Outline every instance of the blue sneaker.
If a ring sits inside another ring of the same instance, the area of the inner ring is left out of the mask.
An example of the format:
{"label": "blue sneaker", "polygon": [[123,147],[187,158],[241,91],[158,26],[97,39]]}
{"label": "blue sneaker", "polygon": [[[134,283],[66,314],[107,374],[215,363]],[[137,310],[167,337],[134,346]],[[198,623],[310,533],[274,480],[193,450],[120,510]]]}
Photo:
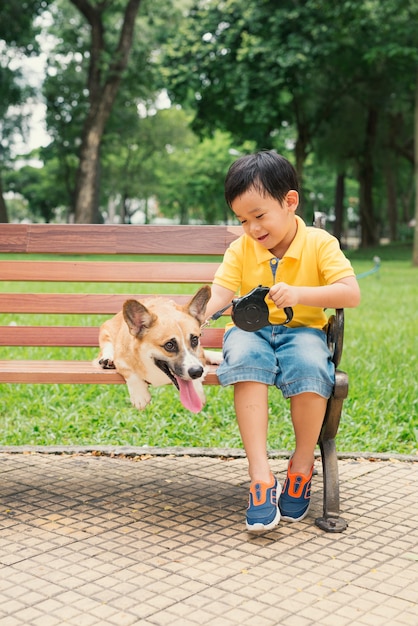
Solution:
{"label": "blue sneaker", "polygon": [[249,496],[249,504],[246,515],[246,529],[252,532],[263,532],[274,528],[280,522],[280,512],[278,506],[278,495],[280,491],[280,486],[276,478],[272,474],[271,483],[255,482],[251,484]]}
{"label": "blue sneaker", "polygon": [[294,522],[302,520],[307,514],[310,506],[311,484],[313,469],[313,465],[310,471],[309,475],[296,474],[291,472],[292,464],[292,460],[290,460],[288,468],[287,475],[279,501],[279,507],[282,519],[286,521],[290,521]]}

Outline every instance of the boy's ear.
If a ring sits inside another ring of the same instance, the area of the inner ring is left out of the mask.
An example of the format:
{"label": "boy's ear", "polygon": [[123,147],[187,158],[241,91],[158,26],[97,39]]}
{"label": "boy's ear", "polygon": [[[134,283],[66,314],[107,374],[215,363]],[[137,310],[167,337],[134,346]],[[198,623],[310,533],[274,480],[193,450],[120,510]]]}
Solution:
{"label": "boy's ear", "polygon": [[294,212],[297,210],[299,203],[299,195],[297,191],[295,190],[289,190],[289,191],[286,196],[285,200],[288,210]]}

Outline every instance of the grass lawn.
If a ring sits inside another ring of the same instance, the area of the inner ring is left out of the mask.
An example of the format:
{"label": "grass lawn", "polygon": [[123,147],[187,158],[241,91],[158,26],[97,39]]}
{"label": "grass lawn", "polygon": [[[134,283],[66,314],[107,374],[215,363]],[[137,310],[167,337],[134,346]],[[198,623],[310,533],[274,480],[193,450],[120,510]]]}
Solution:
{"label": "grass lawn", "polygon": [[[362,303],[356,310],[346,310],[345,342],[341,368],[348,372],[350,382],[349,397],[345,402],[337,445],[338,451],[416,453],[418,448],[418,378],[417,374],[418,332],[417,304],[418,300],[418,269],[411,266],[412,250],[407,246],[386,246],[375,250],[357,251],[348,254],[358,275],[373,267],[373,255],[378,254],[382,260],[380,272],[361,279]],[[131,407],[125,386],[63,385],[0,385],[0,445],[112,445],[153,446],[242,447],[234,414],[231,388],[206,387],[207,404],[199,415],[193,415],[182,407],[172,386],[152,390],[153,402],[141,413]],[[277,389],[270,389],[270,449],[292,449],[294,444],[288,404]],[[55,349],[48,351],[52,358],[94,358],[96,350],[69,350]],[[4,348],[2,358],[46,358],[47,353]],[[29,323],[16,316],[2,315],[0,324],[8,324],[12,319],[18,323]],[[146,291],[136,285],[121,285],[120,292]],[[115,286],[94,285],[95,292],[116,291]],[[11,285],[3,284],[2,290],[11,291]],[[56,286],[47,286],[46,290],[56,291]],[[30,319],[36,324],[36,315]],[[35,290],[33,284],[27,291]]]}

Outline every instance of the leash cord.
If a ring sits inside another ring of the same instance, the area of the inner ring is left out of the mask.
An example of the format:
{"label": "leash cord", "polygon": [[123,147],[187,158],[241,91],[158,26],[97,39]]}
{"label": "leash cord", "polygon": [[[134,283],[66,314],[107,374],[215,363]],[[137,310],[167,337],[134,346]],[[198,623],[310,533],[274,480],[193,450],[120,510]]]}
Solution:
{"label": "leash cord", "polygon": [[379,271],[381,263],[381,259],[379,257],[375,256],[373,260],[375,264],[373,268],[369,270],[362,273],[356,275],[356,278],[359,279],[366,277],[375,273]]}

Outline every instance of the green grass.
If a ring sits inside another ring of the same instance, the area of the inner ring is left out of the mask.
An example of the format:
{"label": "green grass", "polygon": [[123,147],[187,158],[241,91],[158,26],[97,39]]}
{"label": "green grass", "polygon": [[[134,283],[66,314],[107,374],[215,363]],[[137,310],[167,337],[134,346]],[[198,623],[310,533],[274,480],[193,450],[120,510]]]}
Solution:
{"label": "green grass", "polygon": [[[350,383],[349,396],[345,403],[337,441],[338,451],[377,452],[414,454],[417,450],[418,428],[417,335],[418,269],[411,266],[412,248],[405,246],[388,246],[380,249],[354,252],[349,254],[357,274],[368,271],[373,265],[372,257],[377,254],[383,259],[380,272],[360,280],[362,303],[356,310],[346,310],[345,343],[341,368],[348,372]],[[0,444],[5,445],[112,445],[152,446],[242,447],[234,415],[232,388],[206,387],[207,404],[199,415],[192,415],[181,406],[177,392],[170,386],[152,390],[153,402],[141,413],[130,406],[126,386],[62,385],[0,385]],[[270,410],[269,449],[291,449],[294,444],[288,404],[277,389],[270,389]],[[47,358],[94,358],[96,350],[25,350],[4,348],[2,358]],[[145,291],[144,286],[132,285],[94,285],[89,287],[98,292],[117,291],[132,293]],[[20,317],[2,315],[0,324],[8,323],[13,319],[21,323]],[[7,292],[12,286],[4,283],[2,289]],[[28,291],[36,290],[35,285],[29,285]],[[57,285],[46,287],[52,292]],[[187,286],[191,294],[195,287]]]}

